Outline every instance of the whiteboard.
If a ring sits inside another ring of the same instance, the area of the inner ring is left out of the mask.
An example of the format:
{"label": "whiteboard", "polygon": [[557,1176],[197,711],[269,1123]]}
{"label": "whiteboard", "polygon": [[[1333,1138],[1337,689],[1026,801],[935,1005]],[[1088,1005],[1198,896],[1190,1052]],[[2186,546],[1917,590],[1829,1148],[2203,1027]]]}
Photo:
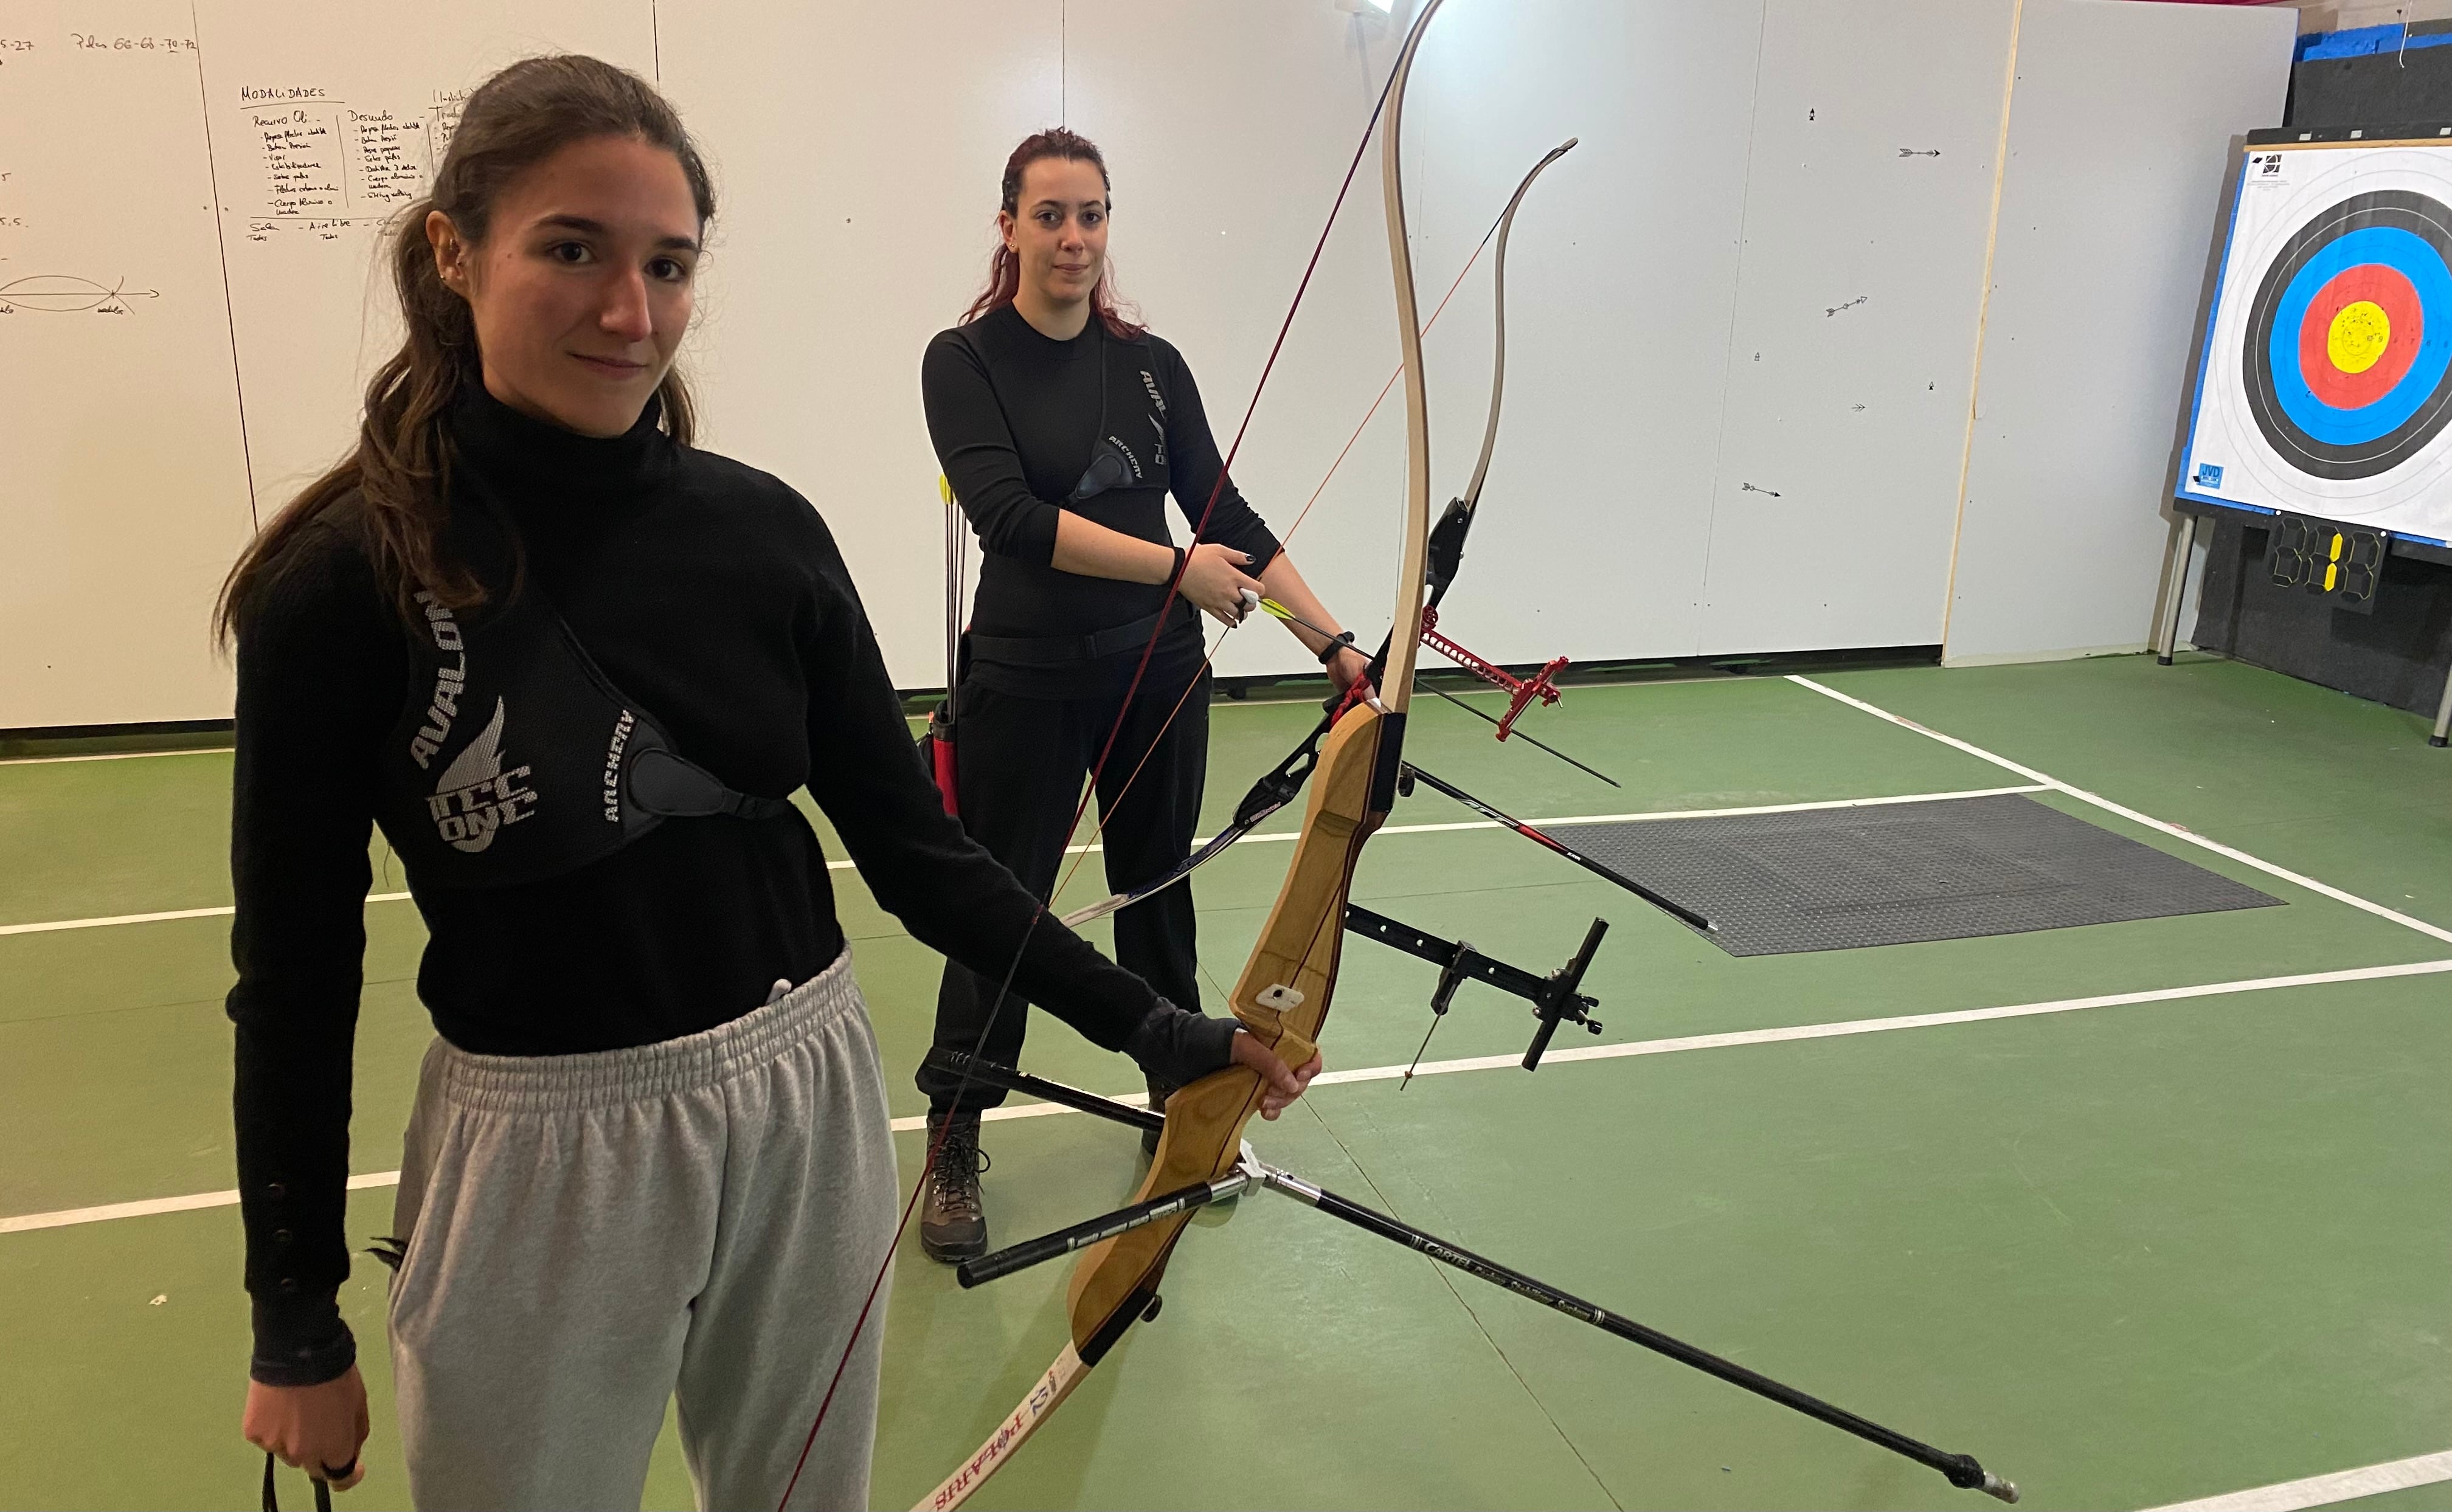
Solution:
{"label": "whiteboard", "polygon": [[353,444],[366,382],[399,344],[396,304],[382,259],[385,225],[425,190],[466,93],[493,70],[527,55],[557,50],[586,51],[652,77],[656,62],[651,6],[643,0],[517,0],[517,4],[430,3],[410,13],[368,0],[273,8],[249,0],[199,0],[206,101],[236,341],[238,373],[259,513],[267,516]]}
{"label": "whiteboard", "polygon": [[208,610],[225,570],[251,530],[247,475],[201,111],[198,52],[187,0],[11,0],[0,18],[0,727],[75,726],[131,720],[227,717],[232,681],[208,641]]}

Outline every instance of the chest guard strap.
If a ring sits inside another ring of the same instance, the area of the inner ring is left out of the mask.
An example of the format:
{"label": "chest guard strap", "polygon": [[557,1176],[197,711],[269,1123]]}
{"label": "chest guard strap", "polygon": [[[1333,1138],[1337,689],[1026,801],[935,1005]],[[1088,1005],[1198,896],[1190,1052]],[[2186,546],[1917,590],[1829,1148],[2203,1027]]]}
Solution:
{"label": "chest guard strap", "polygon": [[472,623],[421,592],[424,623],[411,631],[413,678],[405,707],[382,749],[379,820],[388,840],[420,884],[484,889],[529,882],[576,871],[643,836],[668,818],[772,819],[794,812],[788,800],[739,793],[682,755],[661,722],[612,684],[558,614],[530,583],[515,596],[497,597]]}

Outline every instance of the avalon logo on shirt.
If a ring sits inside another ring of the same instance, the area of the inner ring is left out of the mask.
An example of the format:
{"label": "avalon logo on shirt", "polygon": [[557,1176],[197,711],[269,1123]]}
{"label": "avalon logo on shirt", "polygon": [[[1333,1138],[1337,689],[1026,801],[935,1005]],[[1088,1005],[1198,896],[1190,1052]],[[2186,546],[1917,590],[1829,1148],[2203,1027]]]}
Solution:
{"label": "avalon logo on shirt", "polygon": [[448,737],[458,713],[457,701],[465,687],[467,665],[464,638],[451,611],[435,600],[432,594],[422,591],[414,596],[428,619],[428,628],[437,650],[452,654],[456,660],[437,665],[435,690],[425,714],[425,722],[411,740],[408,753],[417,765],[425,770]]}
{"label": "avalon logo on shirt", "polygon": [[504,771],[500,748],[507,710],[499,697],[491,719],[483,731],[445,767],[426,803],[441,838],[463,852],[473,854],[488,849],[501,828],[531,816],[539,795],[520,782],[532,772],[525,764]]}

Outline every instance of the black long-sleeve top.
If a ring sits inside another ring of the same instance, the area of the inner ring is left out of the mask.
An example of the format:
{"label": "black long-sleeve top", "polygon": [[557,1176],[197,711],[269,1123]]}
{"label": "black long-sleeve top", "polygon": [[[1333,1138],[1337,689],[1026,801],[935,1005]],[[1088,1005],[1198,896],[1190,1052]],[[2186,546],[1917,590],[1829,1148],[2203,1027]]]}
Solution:
{"label": "black long-sleeve top", "polygon": [[[1279,543],[1223,472],[1225,467],[1191,372],[1177,349],[1155,334],[1117,339],[1096,318],[1070,341],[1041,335],[1009,304],[933,338],[922,358],[922,396],[931,438],[941,466],[985,553],[974,610],[973,632],[993,637],[1078,637],[1130,623],[1165,605],[1167,588],[1065,572],[1052,565],[1059,512],[1068,509],[1111,530],[1160,544],[1171,544],[1163,512],[1168,495],[1200,538],[1246,551],[1254,577],[1275,556]],[[981,678],[1015,694],[1073,697],[1097,687],[1101,671],[1002,668],[975,661]],[[1170,686],[1199,662],[1202,649],[1197,617],[1186,614],[1171,623],[1154,657],[1149,686]],[[1068,504],[1102,435],[1116,437],[1143,466],[1137,479]],[[1129,664],[1141,647],[1116,653]]]}
{"label": "black long-sleeve top", "polygon": [[[1049,917],[1031,924],[1037,901],[950,818],[919,758],[857,593],[828,529],[809,503],[774,477],[669,441],[652,405],[626,436],[594,441],[521,415],[471,385],[451,412],[456,509],[468,508],[471,483],[510,512],[531,578],[614,683],[663,723],[683,754],[741,792],[780,797],[805,787],[833,823],[870,891],[922,941],[977,971],[1001,977],[1028,931],[1017,994],[1048,1006],[1092,1040],[1182,1078],[1225,1065],[1233,1025],[1178,1011]],[[248,1289],[255,1300],[257,1380],[303,1385],[338,1376],[355,1357],[334,1296],[349,1267],[343,1232],[353,1033],[359,1000],[378,748],[411,696],[407,632],[371,567],[360,503],[346,498],[293,542],[241,617],[233,815],[235,1109]],[[405,878],[430,933],[417,987],[442,1035],[480,1054],[557,1054],[627,1048],[702,1031],[758,1008],[776,980],[801,981],[826,968],[844,944],[821,842],[798,812],[775,819],[675,819],[582,870],[525,885],[460,892]]]}

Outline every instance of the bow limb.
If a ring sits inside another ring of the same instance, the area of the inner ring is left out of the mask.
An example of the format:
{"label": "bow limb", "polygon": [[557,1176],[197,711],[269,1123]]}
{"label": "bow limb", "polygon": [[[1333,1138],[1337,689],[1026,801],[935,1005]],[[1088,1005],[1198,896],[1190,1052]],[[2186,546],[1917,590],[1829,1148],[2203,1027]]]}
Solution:
{"label": "bow limb", "polygon": [[[1307,1064],[1315,1052],[1336,978],[1347,897],[1362,846],[1393,806],[1414,667],[1414,637],[1393,638],[1379,686],[1381,707],[1355,706],[1337,719],[1321,751],[1302,825],[1280,893],[1230,998],[1241,1025],[1293,1069]],[[1383,175],[1408,411],[1406,527],[1394,624],[1419,623],[1429,514],[1427,403],[1414,287],[1401,200],[1401,122],[1410,73],[1420,41],[1444,0],[1427,0],[1397,57],[1382,126]],[[1259,1108],[1264,1085],[1256,1072],[1237,1066],[1188,1085],[1170,1098],[1160,1144],[1136,1200],[1222,1176],[1239,1158],[1243,1128]],[[1181,1214],[1130,1230],[1084,1251],[1069,1292],[1076,1348],[1094,1365],[1156,1299],[1167,1260],[1189,1219]]]}
{"label": "bow limb", "polygon": [[[1393,804],[1414,661],[1410,646],[1394,648],[1379,688],[1382,707],[1355,706],[1335,722],[1321,750],[1303,822],[1280,893],[1230,998],[1236,1019],[1290,1068],[1304,1066],[1315,1055],[1336,979],[1346,901],[1360,849]],[[1418,622],[1424,590],[1423,566],[1429,525],[1427,415],[1414,288],[1402,215],[1400,121],[1411,70],[1421,38],[1444,0],[1427,0],[1397,57],[1381,130],[1392,259],[1405,370],[1409,424],[1405,541],[1394,623]],[[1137,1200],[1224,1175],[1239,1158],[1243,1129],[1260,1105],[1264,1084],[1256,1072],[1237,1066],[1186,1086],[1168,1102],[1165,1130]],[[1077,1267],[1069,1293],[1076,1349],[1093,1365],[1156,1299],[1166,1263],[1189,1218],[1180,1215],[1133,1229],[1090,1248]]]}
{"label": "bow limb", "polygon": [[1422,37],[1444,0],[1427,0],[1398,59],[1382,133],[1382,173],[1385,212],[1403,365],[1407,421],[1406,460],[1406,538],[1392,627],[1405,627],[1406,633],[1394,635],[1378,686],[1380,699],[1394,722],[1381,782],[1374,782],[1374,797],[1385,797],[1381,812],[1393,805],[1396,756],[1411,694],[1424,591],[1429,528],[1430,451],[1426,382],[1414,275],[1406,221],[1401,167],[1402,117],[1413,65]]}
{"label": "bow limb", "polygon": [[1513,218],[1534,182],[1545,169],[1577,146],[1579,139],[1571,137],[1537,162],[1522,179],[1497,223],[1493,279],[1494,342],[1489,407],[1479,455],[1466,491],[1448,505],[1431,537],[1429,550],[1430,603],[1436,607],[1453,582],[1460,564],[1466,538],[1493,459],[1502,407],[1507,350],[1505,298],[1506,257]]}
{"label": "bow limb", "polygon": [[[1515,214],[1540,174],[1579,144],[1572,137],[1540,159],[1522,179],[1480,245],[1496,241],[1493,285],[1495,333],[1490,403],[1483,440],[1470,485],[1463,496],[1452,502],[1428,537],[1428,603],[1436,607],[1455,577],[1468,530],[1493,457],[1502,405],[1507,344],[1505,307],[1506,252]],[[1279,768],[1259,779],[1237,809],[1234,822],[1165,875],[1124,893],[1115,893],[1062,916],[1061,922],[1071,929],[1104,917],[1182,881],[1294,798],[1309,773],[1333,720],[1324,720]],[[1517,736],[1615,787],[1615,780],[1516,730]],[[1431,691],[1487,720],[1480,711],[1432,686]],[[1448,292],[1452,296],[1473,265],[1471,258]],[[1260,606],[1282,618],[1294,618],[1265,599]],[[1390,388],[1406,370],[1401,363]],[[1423,332],[1438,319],[1434,310]],[[1328,480],[1311,497],[1316,501]],[[1375,662],[1373,677],[1385,675]],[[1363,425],[1376,411],[1375,402]]]}
{"label": "bow limb", "polygon": [[1505,306],[1506,258],[1513,219],[1525,197],[1541,173],[1578,145],[1579,138],[1571,137],[1537,162],[1522,179],[1502,214],[1496,239],[1493,271],[1494,348],[1489,409],[1480,454],[1462,501],[1468,514],[1477,505],[1494,448],[1501,409],[1505,373],[1507,335]]}
{"label": "bow limb", "polygon": [[978,1450],[914,1507],[913,1512],[947,1512],[957,1507],[1027,1441],[1074,1390],[1090,1367],[1069,1341],[1050,1366],[1034,1383],[1029,1392]]}
{"label": "bow limb", "polygon": [[[1359,706],[1340,720],[1326,743],[1286,883],[1232,998],[1237,1018],[1292,1067],[1311,1059],[1335,980],[1347,887],[1362,841],[1386,812],[1371,813],[1369,797],[1385,716]],[[1040,1427],[1136,1320],[1153,1312],[1165,1265],[1189,1218],[1188,1212],[1143,1226],[1084,1250],[1067,1291],[1072,1336],[1020,1403],[914,1512],[953,1512]],[[1161,1142],[1134,1201],[1221,1176],[1238,1162],[1243,1129],[1260,1106],[1263,1085],[1257,1073],[1237,1065],[1183,1088],[1168,1102]]]}

